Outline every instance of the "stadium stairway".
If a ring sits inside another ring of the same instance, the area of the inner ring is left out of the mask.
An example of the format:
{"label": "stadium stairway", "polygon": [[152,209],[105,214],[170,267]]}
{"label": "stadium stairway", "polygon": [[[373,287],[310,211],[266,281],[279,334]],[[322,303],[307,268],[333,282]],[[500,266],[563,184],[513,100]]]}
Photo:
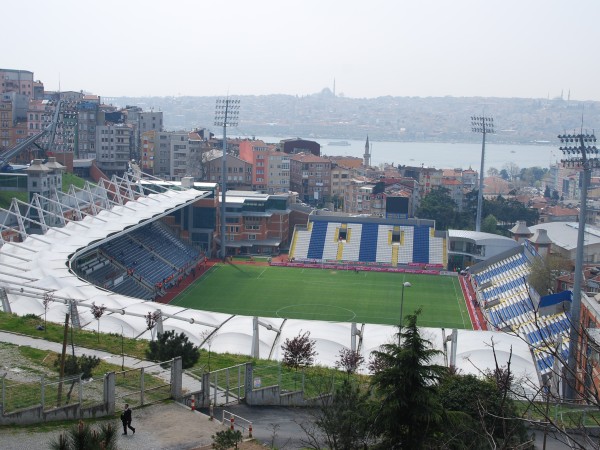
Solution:
{"label": "stadium stairway", "polygon": [[338,248],[336,258],[339,261],[343,260],[342,259],[344,247],[344,245],[342,241],[338,242]]}

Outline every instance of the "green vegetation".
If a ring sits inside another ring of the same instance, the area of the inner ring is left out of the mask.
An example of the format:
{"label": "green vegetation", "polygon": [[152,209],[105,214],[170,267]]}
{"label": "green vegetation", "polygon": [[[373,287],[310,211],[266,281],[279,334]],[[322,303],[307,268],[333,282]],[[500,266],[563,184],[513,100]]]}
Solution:
{"label": "green vegetation", "polygon": [[[412,286],[404,291],[404,311],[422,308],[423,312],[421,321],[423,326],[468,329],[472,328],[465,301],[457,278],[444,276],[400,273],[364,272],[333,270],[305,269],[265,266],[219,264],[173,301],[172,305],[225,313],[299,319],[398,325],[401,295],[399,286],[407,280]],[[227,285],[227,295],[222,291]]]}
{"label": "green vegetation", "polygon": [[[0,208],[8,209],[13,198],[14,197],[23,202],[28,203],[29,201],[28,192],[4,191],[0,191]],[[71,173],[63,173],[62,184],[62,188],[64,192],[67,192],[71,184],[79,188],[83,188],[85,184],[85,180]]]}
{"label": "green vegetation", "polygon": [[85,184],[85,180],[71,173],[64,172],[62,179],[62,186],[63,192],[68,192],[70,185],[73,185],[78,188],[83,188]]}
{"label": "green vegetation", "polygon": [[19,200],[26,203],[28,202],[28,192],[0,191],[0,208],[8,209],[12,200],[14,196]]}
{"label": "green vegetation", "polygon": [[113,422],[109,422],[101,423],[98,429],[94,429],[88,424],[80,420],[77,425],[72,426],[62,433],[54,440],[50,442],[50,449],[55,450],[116,450],[118,447],[118,436],[119,428],[117,424]]}
{"label": "green vegetation", "polygon": [[200,357],[199,349],[190,342],[188,337],[182,332],[177,334],[172,330],[159,333],[157,339],[150,342],[146,351],[147,358],[154,361],[165,361],[170,360],[177,356],[182,357],[182,365],[183,369],[191,368],[197,363]]}
{"label": "green vegetation", "polygon": [[[26,335],[45,339],[49,341],[62,343],[63,339],[64,331],[63,325],[48,322],[45,330],[36,330],[39,325],[44,325],[43,317],[39,318],[33,315],[21,316],[0,312],[0,330],[8,331]],[[97,333],[92,331],[79,330],[75,330],[72,334],[75,345],[87,348],[101,350],[116,354],[121,354],[121,335],[113,333],[104,334],[102,340],[98,343]],[[123,339],[125,354],[139,358],[143,360],[147,346],[147,341],[125,338]]]}
{"label": "green vegetation", "polygon": [[330,449],[362,448],[383,449],[457,449],[532,448],[524,423],[520,420],[516,405],[507,395],[513,380],[509,370],[499,367],[480,378],[456,374],[444,366],[434,364],[433,360],[440,352],[431,348],[431,343],[422,337],[417,326],[418,311],[406,318],[406,326],[399,330],[396,341],[382,346],[372,356],[375,373],[371,378],[370,389],[362,388],[349,379],[334,391],[334,402],[328,402],[316,414],[315,425],[319,432],[309,427],[305,428],[311,448],[322,448],[324,443]]}

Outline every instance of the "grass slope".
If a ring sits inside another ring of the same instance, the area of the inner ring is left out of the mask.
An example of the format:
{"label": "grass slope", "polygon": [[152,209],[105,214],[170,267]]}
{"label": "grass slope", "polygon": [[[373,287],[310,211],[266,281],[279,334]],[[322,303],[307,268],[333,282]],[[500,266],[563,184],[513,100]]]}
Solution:
{"label": "grass slope", "polygon": [[409,281],[413,286],[405,288],[403,315],[409,314],[422,307],[419,325],[429,327],[442,327],[472,329],[464,298],[458,281],[455,277],[391,273],[341,271],[227,264],[216,266],[172,302],[173,305],[203,310],[226,313],[300,319],[381,324],[398,324],[400,314],[401,286],[404,281]]}

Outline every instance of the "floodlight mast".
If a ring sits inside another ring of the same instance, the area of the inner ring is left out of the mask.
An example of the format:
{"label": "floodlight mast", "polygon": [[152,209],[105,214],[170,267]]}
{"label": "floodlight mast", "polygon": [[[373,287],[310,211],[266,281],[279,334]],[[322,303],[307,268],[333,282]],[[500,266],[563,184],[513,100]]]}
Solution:
{"label": "floodlight mast", "polygon": [[227,160],[227,135],[226,131],[228,126],[237,126],[238,122],[240,104],[240,100],[227,98],[223,99],[217,99],[216,101],[214,126],[223,126],[222,163],[221,186],[221,257],[224,261],[226,257],[226,222],[225,218],[226,208],[226,200]]}
{"label": "floodlight mast", "polygon": [[490,133],[494,133],[494,125],[492,117],[480,116],[471,116],[472,131],[478,133],[482,133],[482,139],[481,162],[479,178],[478,200],[476,222],[476,230],[477,232],[481,231],[482,212],[483,204],[484,169],[485,152],[486,134]]}
{"label": "floodlight mast", "polygon": [[581,335],[580,324],[581,295],[582,283],[584,242],[585,236],[585,227],[587,212],[587,192],[592,168],[600,168],[600,162],[596,145],[596,138],[594,134],[582,133],[576,134],[566,134],[557,136],[561,143],[560,149],[565,157],[561,162],[565,167],[579,167],[583,170],[581,187],[579,221],[577,240],[573,295],[571,306],[571,324],[569,339],[568,369],[566,375],[567,381],[564,385],[564,399],[575,401],[577,396],[576,383],[577,356],[579,343],[578,342]]}

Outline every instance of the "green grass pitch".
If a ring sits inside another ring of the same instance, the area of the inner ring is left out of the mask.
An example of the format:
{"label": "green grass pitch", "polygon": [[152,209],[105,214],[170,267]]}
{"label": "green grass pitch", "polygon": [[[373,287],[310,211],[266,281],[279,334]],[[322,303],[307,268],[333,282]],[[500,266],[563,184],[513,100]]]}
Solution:
{"label": "green grass pitch", "polygon": [[473,329],[459,282],[456,277],[431,275],[395,273],[341,271],[322,269],[308,269],[265,266],[218,264],[172,301],[171,305],[209,311],[243,315],[297,319],[397,325],[399,321],[402,283],[408,281],[413,286],[405,288],[403,315],[411,314],[418,308],[422,309],[418,324],[425,327]]}

